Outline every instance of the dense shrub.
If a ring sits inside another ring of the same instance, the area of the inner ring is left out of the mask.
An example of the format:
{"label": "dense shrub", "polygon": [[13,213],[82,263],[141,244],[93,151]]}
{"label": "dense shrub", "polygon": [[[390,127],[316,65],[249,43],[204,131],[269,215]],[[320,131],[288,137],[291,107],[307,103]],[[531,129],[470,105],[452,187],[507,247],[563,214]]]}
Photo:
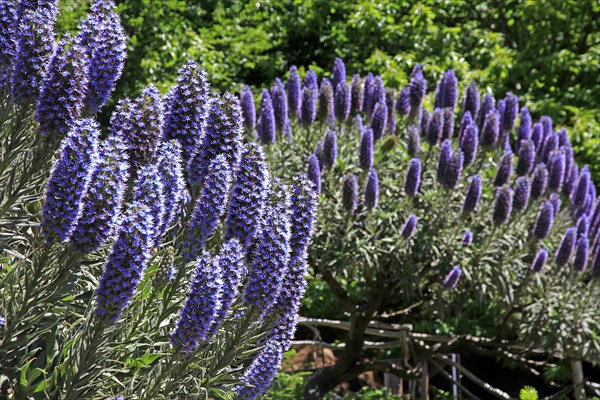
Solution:
{"label": "dense shrub", "polygon": [[[315,74],[306,73],[302,89],[288,82],[287,95],[295,98],[294,90],[303,93],[300,116],[289,113],[292,135],[269,131],[269,160],[283,174],[306,171],[320,192],[319,221],[310,260],[316,278],[324,280],[339,306],[338,318],[348,320],[347,332],[336,365],[318,370],[310,379],[304,396],[318,398],[337,385],[367,371],[383,371],[413,380],[423,361],[434,360],[442,353],[476,349],[532,369],[538,357],[594,361],[600,345],[596,333],[599,327],[597,274],[600,266],[600,207],[589,169],[576,163],[566,129],[556,129],[550,116],[531,120],[528,104],[509,91],[500,99],[479,91],[476,84],[460,85],[452,69],[444,72],[436,86],[426,80],[419,63],[413,69],[409,84],[399,92],[385,87],[379,76],[346,77],[341,60],[335,62],[332,76],[342,76],[335,92],[328,91],[329,79],[323,78],[317,88]],[[258,121],[264,121],[271,109],[268,91],[262,91]],[[349,93],[358,93],[347,106],[354,113],[338,112]],[[308,320],[308,324],[336,326],[335,322]],[[264,125],[257,125],[257,139],[265,137]]]}

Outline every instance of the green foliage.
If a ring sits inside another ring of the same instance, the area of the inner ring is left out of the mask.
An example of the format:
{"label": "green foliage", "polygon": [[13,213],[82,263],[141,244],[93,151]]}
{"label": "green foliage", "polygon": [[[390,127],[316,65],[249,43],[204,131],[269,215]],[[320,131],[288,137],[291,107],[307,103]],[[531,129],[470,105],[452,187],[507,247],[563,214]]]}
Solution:
{"label": "green foliage", "polygon": [[519,400],[538,400],[538,393],[536,389],[530,386],[524,386],[520,391],[519,396]]}

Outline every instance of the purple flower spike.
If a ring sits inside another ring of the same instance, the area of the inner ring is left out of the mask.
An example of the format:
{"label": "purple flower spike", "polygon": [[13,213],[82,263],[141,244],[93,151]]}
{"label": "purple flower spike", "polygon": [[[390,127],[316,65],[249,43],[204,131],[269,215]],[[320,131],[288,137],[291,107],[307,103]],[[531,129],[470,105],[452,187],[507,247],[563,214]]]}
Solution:
{"label": "purple flower spike", "polygon": [[93,113],[99,112],[113,91],[124,67],[126,57],[127,39],[118,14],[114,10],[115,6],[112,2],[95,2],[91,7],[89,16],[81,22],[79,38],[86,50],[87,56],[90,60],[88,78],[87,103],[89,110]]}
{"label": "purple flower spike", "polygon": [[165,190],[158,168],[158,163],[150,163],[139,168],[137,172],[137,177],[133,186],[133,199],[138,202],[147,204],[152,213],[152,226],[148,228],[150,237],[149,246],[156,247],[160,238],[161,227],[164,223],[166,211],[164,194]]}
{"label": "purple flower spike", "polygon": [[0,90],[4,90],[9,83],[12,64],[16,55],[17,49],[17,41],[18,15],[19,1],[4,0],[0,2],[0,42],[3,46],[0,46]]}
{"label": "purple flower spike", "polygon": [[323,143],[323,150],[322,155],[323,167],[327,169],[332,168],[336,161],[337,155],[337,137],[336,132],[332,130],[328,130],[325,135]]}
{"label": "purple flower spike", "polygon": [[291,66],[289,73],[289,77],[287,83],[287,87],[288,109],[291,117],[298,119],[301,115],[302,99],[302,86],[300,76],[296,66]]}
{"label": "purple flower spike", "polygon": [[532,170],[535,164],[535,160],[536,154],[535,146],[532,140],[528,139],[523,141],[522,141],[519,149],[518,158],[516,169],[516,174],[519,176],[524,176],[529,174]]}
{"label": "purple flower spike", "polygon": [[387,116],[388,112],[387,107],[385,101],[381,101],[376,104],[372,114],[371,123],[371,127],[373,130],[374,141],[381,139],[387,124]]}
{"label": "purple flower spike", "polygon": [[537,151],[540,152],[542,147],[543,135],[543,128],[541,124],[540,123],[536,123],[532,125],[531,135],[531,139],[533,142]]}
{"label": "purple flower spike", "polygon": [[588,215],[582,215],[579,219],[577,223],[577,235],[579,236],[584,235],[582,236],[586,236],[588,235],[589,227],[589,220],[587,216]]}
{"label": "purple flower spike", "polygon": [[206,132],[200,149],[188,166],[190,181],[200,187],[209,169],[211,162],[219,155],[224,155],[229,165],[230,170],[234,171],[237,169],[241,154],[241,146],[243,135],[243,130],[241,110],[238,97],[230,93],[226,92],[221,99],[213,99],[206,126]]}
{"label": "purple flower spike", "polygon": [[465,97],[463,105],[463,109],[462,112],[464,113],[468,111],[473,117],[477,117],[478,115],[480,103],[478,87],[475,81],[471,81],[468,85],[466,89]]}
{"label": "purple flower spike", "polygon": [[553,223],[554,219],[554,206],[548,201],[542,204],[534,225],[533,234],[537,239],[545,239],[549,234],[552,228]]}
{"label": "purple flower spike", "polygon": [[259,396],[267,392],[268,388],[275,377],[283,359],[283,345],[277,341],[269,340],[266,345],[259,353],[245,372],[242,381],[248,386],[240,386],[235,389],[238,400],[254,400]]}
{"label": "purple flower spike", "polygon": [[508,183],[512,174],[512,165],[513,157],[512,153],[505,153],[500,161],[494,182],[494,186],[499,187],[504,185]]}
{"label": "purple flower spike", "polygon": [[520,212],[525,210],[528,206],[531,190],[531,185],[529,179],[525,177],[518,177],[515,182],[514,195],[513,203],[513,207],[516,212]]}
{"label": "purple flower spike", "polygon": [[271,90],[271,96],[275,119],[276,128],[291,140],[291,132],[287,129],[290,125],[288,111],[288,101],[285,87],[279,78],[276,78],[273,86]]}
{"label": "purple flower spike", "polygon": [[162,237],[169,227],[174,223],[182,208],[187,195],[186,190],[186,182],[183,176],[182,148],[178,141],[173,140],[168,142],[163,142],[159,151],[159,157],[158,168],[164,191],[163,190],[165,210],[164,218],[159,228],[158,237]]}
{"label": "purple flower spike", "polygon": [[150,230],[153,224],[152,209],[146,204],[135,201],[128,205],[118,236],[104,269],[96,294],[96,305],[95,314],[107,321],[116,321],[129,301],[132,297],[150,257],[151,239]]}
{"label": "purple flower spike", "polygon": [[250,252],[253,247],[260,228],[267,200],[267,193],[269,186],[269,172],[264,153],[259,145],[255,143],[249,143],[244,145],[240,162],[232,188],[226,224],[225,240],[236,236],[244,247],[245,253]]}
{"label": "purple flower spike", "polygon": [[500,117],[500,122],[502,137],[500,138],[501,140],[508,135],[506,135],[503,129],[504,127],[504,121],[506,105],[506,99],[502,99],[497,102],[496,109],[499,113]]}
{"label": "purple flower spike", "polygon": [[[210,89],[205,73],[196,62],[190,60],[180,69],[176,84],[169,93],[168,98],[163,137],[167,140],[175,139],[181,144],[184,167],[199,150],[205,133],[207,119],[211,104],[209,99]],[[246,86],[242,92],[243,112],[245,123],[254,127],[255,119],[254,101],[250,89]]]}
{"label": "purple flower spike", "polygon": [[184,256],[188,262],[193,260],[200,255],[205,242],[214,234],[222,214],[224,213],[232,178],[231,168],[224,155],[218,155],[211,163],[200,195],[197,200],[191,217],[187,239],[184,245]]}
{"label": "purple flower spike", "polygon": [[559,142],[559,147],[562,146],[570,147],[571,144],[570,141],[568,134],[565,128],[563,128],[558,132]]}
{"label": "purple flower spike", "polygon": [[444,172],[444,178],[442,183],[446,189],[451,190],[455,190],[459,182],[463,167],[464,157],[461,150],[457,150],[453,152],[451,159],[450,159]]}
{"label": "purple flower spike", "polygon": [[583,206],[590,188],[591,180],[589,169],[586,165],[581,170],[579,177],[578,183],[572,198],[572,204],[575,209],[579,208]]}
{"label": "purple flower spike", "polygon": [[290,252],[291,219],[290,204],[291,199],[287,187],[275,178],[271,185],[266,211],[265,218],[254,255],[252,264],[248,274],[248,281],[245,288],[244,299],[245,304],[255,306],[262,318],[270,311],[280,291],[282,282],[286,273]]}
{"label": "purple flower spike", "polygon": [[338,121],[347,121],[349,117],[350,113],[351,105],[351,89],[346,82],[340,82],[336,88],[334,105],[335,111],[335,115]]}
{"label": "purple flower spike", "polygon": [[455,74],[453,70],[446,70],[443,74],[437,87],[435,98],[435,107],[444,108],[454,108],[456,103],[458,90],[457,87],[457,80]]}
{"label": "purple flower spike", "polygon": [[521,112],[520,123],[517,135],[517,143],[521,143],[523,140],[527,140],[531,139],[532,121],[531,116],[527,107],[522,107]]}
{"label": "purple flower spike", "polygon": [[375,105],[375,101],[374,94],[376,90],[375,86],[374,77],[372,73],[368,73],[365,77],[363,81],[363,94],[364,98],[363,105],[363,110],[367,116],[369,119],[372,113],[372,112]]}
{"label": "purple flower spike", "polygon": [[306,287],[306,282],[304,277],[307,273],[307,248],[312,234],[317,200],[312,184],[304,175],[295,179],[292,188],[291,206],[292,210],[291,223],[290,260],[288,264],[288,270],[282,282],[282,288],[276,302],[276,311],[280,316],[272,332],[272,339],[282,343],[284,350],[288,350],[294,336],[300,303]]}
{"label": "purple flower spike", "polygon": [[345,210],[351,214],[355,212],[357,208],[358,202],[357,195],[358,197],[358,181],[355,175],[351,174],[346,174],[343,179],[342,192],[342,203]]}
{"label": "purple flower spike", "polygon": [[308,127],[314,123],[316,119],[316,115],[317,111],[316,106],[318,95],[318,91],[307,87],[303,87],[302,92],[301,117],[301,123],[304,127]]}
{"label": "purple flower spike", "polygon": [[486,117],[490,111],[495,110],[495,101],[494,97],[490,94],[485,94],[483,98],[477,119],[477,123],[479,130],[483,129],[484,122]]}
{"label": "purple flower spike", "polygon": [[363,111],[363,105],[364,97],[363,86],[362,81],[360,75],[356,74],[352,77],[351,92],[351,115],[356,115]]}
{"label": "purple flower spike", "polygon": [[56,18],[56,5],[48,9],[26,10],[21,16],[17,32],[17,48],[11,80],[12,98],[15,103],[25,103],[37,100],[49,61],[54,51],[54,25]]}
{"label": "purple flower spike", "polygon": [[511,92],[507,92],[505,100],[505,106],[503,118],[503,132],[509,132],[513,130],[518,113],[519,109],[518,97]]}
{"label": "purple flower spike", "polygon": [[533,262],[532,261],[531,269],[532,271],[537,273],[541,272],[545,265],[547,261],[548,257],[548,253],[546,249],[541,249],[537,254]]}
{"label": "purple flower spike", "polygon": [[482,191],[482,184],[480,176],[477,174],[470,179],[469,185],[463,203],[462,211],[466,213],[474,212],[476,210],[480,200]]}
{"label": "purple flower spike", "polygon": [[506,224],[509,220],[512,208],[513,202],[513,192],[511,188],[506,186],[498,189],[496,196],[492,218],[495,225],[499,225]]}
{"label": "purple flower spike", "polygon": [[470,165],[474,162],[476,155],[478,147],[478,143],[479,139],[477,127],[475,123],[472,123],[465,128],[465,129],[460,146],[462,152],[464,156],[464,166]]}
{"label": "purple flower spike", "polygon": [[452,148],[450,140],[446,139],[441,146],[436,175],[438,182],[443,185],[445,172],[452,157]]}
{"label": "purple flower spike", "polygon": [[35,117],[40,124],[40,130],[44,135],[55,134],[59,137],[63,137],[67,132],[75,119],[81,116],[86,94],[87,80],[88,60],[80,45],[68,37],[58,43],[57,49],[51,61],[43,83],[40,95],[36,104]]}
{"label": "purple flower spike", "polygon": [[372,129],[368,128],[362,131],[359,157],[359,163],[361,168],[366,171],[370,170],[373,164],[373,133]]}
{"label": "purple flower spike", "polygon": [[564,235],[557,251],[555,259],[557,266],[562,267],[568,263],[575,250],[576,241],[577,237],[577,233],[576,228],[572,227],[566,230]]}
{"label": "purple flower spike", "polygon": [[223,244],[220,249],[218,257],[218,269],[221,273],[222,285],[222,289],[218,295],[218,301],[219,305],[207,336],[214,336],[220,325],[225,319],[229,310],[236,298],[245,275],[247,271],[244,261],[244,250],[237,238],[233,238]]}
{"label": "purple flower spike", "polygon": [[189,353],[195,350],[199,341],[207,341],[210,337],[210,330],[211,326],[215,321],[220,304],[220,300],[219,295],[223,287],[222,273],[218,259],[210,256],[209,252],[203,252],[196,264],[196,273],[184,307],[181,313],[176,330],[169,339],[175,348],[184,353]]}
{"label": "purple flower spike", "polygon": [[309,68],[306,72],[303,83],[304,87],[305,87],[318,92],[318,79],[316,74],[314,70],[310,69]]}
{"label": "purple flower spike", "polygon": [[416,157],[420,154],[421,147],[420,146],[420,135],[418,129],[413,125],[408,125],[407,142],[407,152],[409,156]]}
{"label": "purple flower spike", "polygon": [[458,266],[454,266],[452,270],[450,271],[446,277],[443,282],[443,285],[445,288],[450,290],[455,288],[457,285],[462,274],[462,269]]}
{"label": "purple flower spike", "polygon": [[454,131],[454,112],[451,108],[448,108],[444,109],[444,123],[442,136],[442,140],[449,139],[453,137]]}
{"label": "purple flower spike", "polygon": [[427,83],[424,77],[421,65],[418,62],[414,67],[410,81],[409,91],[410,97],[410,109],[409,120],[413,122],[419,121],[421,112],[422,103],[425,96],[427,87]]}
{"label": "purple flower spike", "polygon": [[461,121],[459,129],[459,133],[458,137],[459,145],[461,144],[463,139],[464,133],[467,127],[473,124],[473,120],[471,115],[468,111],[467,113],[463,114],[461,118]]}
{"label": "purple flower spike", "polygon": [[401,236],[405,239],[409,239],[413,234],[416,228],[417,223],[417,219],[415,215],[414,214],[410,214],[405,223],[403,227],[401,232]]}
{"label": "purple flower spike", "polygon": [[334,60],[333,72],[332,77],[332,83],[334,88],[337,88],[340,83],[346,83],[346,72],[345,65],[342,59],[338,57]]}
{"label": "purple flower spike", "polygon": [[471,231],[469,230],[467,230],[464,235],[462,241],[463,246],[468,247],[472,245],[473,239],[473,235]]}
{"label": "purple flower spike", "polygon": [[404,185],[405,194],[414,198],[417,194],[420,186],[421,172],[421,163],[419,158],[413,158],[410,162],[408,168]]}
{"label": "purple flower spike", "polygon": [[587,266],[588,259],[589,253],[589,241],[587,236],[580,236],[577,240],[575,254],[575,258],[573,264],[573,268],[577,271],[581,272],[585,270]]}
{"label": "purple flower spike", "polygon": [[543,138],[547,138],[552,132],[553,134],[553,122],[551,117],[547,116],[543,116],[540,118],[540,122],[542,126],[543,130]]}
{"label": "purple flower spike", "polygon": [[411,107],[410,104],[410,87],[402,87],[399,94],[397,101],[397,110],[400,116],[405,116],[409,115]]}
{"label": "purple flower spike", "polygon": [[245,85],[242,91],[240,104],[241,104],[242,113],[244,120],[244,124],[245,128],[251,131],[254,131],[256,124],[256,112],[253,93],[249,86]]}
{"label": "purple flower spike", "polygon": [[318,97],[317,120],[323,123],[331,123],[334,119],[334,90],[330,82],[327,78],[323,78],[319,90]]}
{"label": "purple flower spike", "polygon": [[113,135],[108,137],[102,144],[98,163],[91,178],[89,188],[86,194],[82,199],[83,205],[81,215],[70,239],[71,246],[83,253],[88,253],[97,249],[113,234],[119,217],[128,179],[128,165],[126,157],[125,146],[120,136]]}
{"label": "purple flower spike", "polygon": [[308,167],[307,174],[310,180],[315,186],[315,190],[317,194],[321,194],[321,172],[320,163],[318,158],[315,154],[311,154],[308,159]]}
{"label": "purple flower spike", "polygon": [[429,127],[431,116],[428,110],[423,108],[421,116],[420,124],[419,124],[421,132],[421,136],[425,137],[426,139]]}
{"label": "purple flower spike", "polygon": [[426,139],[428,143],[432,146],[434,146],[438,144],[442,138],[444,126],[444,111],[440,108],[436,108],[434,111],[428,126],[427,128]]}
{"label": "purple flower spike", "polygon": [[541,152],[541,158],[542,162],[548,164],[552,154],[558,150],[558,135],[554,132],[545,138]]}
{"label": "purple flower spike", "polygon": [[365,192],[364,196],[365,204],[368,209],[374,209],[377,205],[378,201],[379,189],[379,181],[377,171],[373,167],[369,172],[365,189]]}
{"label": "purple flower spike", "polygon": [[276,123],[272,100],[268,90],[264,88],[261,98],[259,118],[257,128],[259,138],[262,144],[270,145],[275,143],[276,135]]}
{"label": "purple flower spike", "polygon": [[42,214],[41,229],[48,241],[56,240],[62,242],[68,240],[76,225],[77,221],[80,217],[84,205],[82,201],[85,197],[90,185],[94,171],[98,162],[98,152],[99,128],[96,122],[89,119],[76,121],[61,144],[60,157],[54,166],[49,179]]}
{"label": "purple flower spike", "polygon": [[127,122],[122,125],[123,130],[122,133],[128,146],[129,159],[135,171],[143,165],[155,161],[158,148],[158,144],[162,133],[164,120],[163,109],[163,105],[160,94],[154,86],[149,86],[143,90],[138,98],[134,100],[133,104],[130,111],[125,118]]}
{"label": "purple flower spike", "polygon": [[565,171],[565,156],[564,152],[560,151],[555,153],[550,157],[549,164],[549,169],[548,190],[553,192],[557,192],[561,189],[563,182]]}
{"label": "purple flower spike", "polygon": [[544,194],[546,190],[547,186],[548,178],[548,172],[544,164],[539,164],[536,168],[534,174],[531,186],[531,196],[532,200],[540,199]]}
{"label": "purple flower spike", "polygon": [[485,149],[491,149],[495,148],[498,142],[500,125],[499,124],[499,114],[497,110],[492,110],[486,116],[484,121],[483,128],[481,135],[481,144]]}
{"label": "purple flower spike", "polygon": [[382,102],[386,103],[386,91],[385,86],[381,77],[382,76],[375,76],[373,80],[373,90],[372,95],[371,108],[366,112],[369,112],[368,116],[372,119],[374,108],[378,102]]}

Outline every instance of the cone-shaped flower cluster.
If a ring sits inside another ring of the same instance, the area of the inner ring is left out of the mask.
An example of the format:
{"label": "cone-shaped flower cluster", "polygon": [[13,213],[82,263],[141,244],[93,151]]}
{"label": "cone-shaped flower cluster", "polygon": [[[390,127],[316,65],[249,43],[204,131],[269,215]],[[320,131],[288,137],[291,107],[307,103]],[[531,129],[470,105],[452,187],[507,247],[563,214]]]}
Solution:
{"label": "cone-shaped flower cluster", "polygon": [[68,38],[60,41],[56,51],[49,65],[36,106],[36,119],[40,124],[40,131],[45,134],[55,134],[59,137],[63,137],[67,132],[73,122],[81,116],[86,94],[88,74],[88,59],[80,44]]}
{"label": "cone-shaped flower cluster", "polygon": [[283,349],[281,344],[275,341],[268,341],[265,346],[258,354],[244,374],[242,381],[248,386],[241,386],[236,389],[237,395],[237,399],[242,400],[254,400],[260,395],[266,392],[276,375],[283,358]]}
{"label": "cone-shaped flower cluster", "polygon": [[154,162],[156,158],[158,148],[159,140],[162,136],[162,132],[164,120],[162,99],[157,89],[153,86],[149,86],[143,90],[138,98],[134,100],[127,114],[123,116],[122,134],[128,146],[129,158],[133,168],[137,169],[146,164]]}
{"label": "cone-shaped flower cluster", "polygon": [[227,198],[231,183],[232,175],[231,169],[224,155],[222,153],[211,162],[208,173],[204,182],[201,193],[196,202],[189,226],[189,231],[185,245],[184,256],[188,261],[196,259],[199,255],[206,241],[214,234],[220,219],[225,210]]}
{"label": "cone-shaped flower cluster", "polygon": [[200,149],[191,161],[189,167],[189,180],[193,183],[201,185],[208,171],[210,164],[217,156],[222,154],[225,158],[231,170],[235,170],[238,165],[241,152],[241,145],[243,130],[241,109],[239,105],[239,100],[233,95],[226,93],[222,99],[215,99],[212,103],[208,118],[206,131],[203,142]]}
{"label": "cone-shaped flower cluster", "polygon": [[260,315],[264,317],[271,308],[279,293],[289,259],[290,247],[290,196],[287,187],[276,179],[271,182],[271,187],[265,212],[265,217],[261,232],[259,236],[253,262],[249,270],[248,282],[245,288],[244,299],[246,304],[256,307]]}
{"label": "cone-shaped flower cluster", "polygon": [[90,9],[90,15],[81,23],[79,39],[84,47],[89,62],[87,100],[87,105],[91,113],[99,112],[113,91],[124,67],[126,55],[126,45],[127,39],[118,15],[114,10],[115,6],[113,0],[92,2]]}
{"label": "cone-shaped flower cluster", "polygon": [[186,353],[193,351],[201,340],[208,340],[211,327],[217,316],[217,311],[220,306],[220,298],[219,294],[222,289],[223,283],[219,260],[206,252],[203,252],[196,262],[196,270],[194,279],[184,307],[181,314],[176,330],[173,334],[170,339],[174,346]]}
{"label": "cone-shaped flower cluster", "polygon": [[[205,73],[195,61],[189,61],[180,69],[176,85],[171,90],[168,97],[165,120],[164,135],[166,140],[177,139],[181,145],[183,160],[186,165],[195,154],[199,151],[204,135],[208,113],[210,107],[209,88]],[[252,123],[254,125],[254,115],[253,117]]]}
{"label": "cone-shaped flower cluster", "polygon": [[104,269],[96,294],[96,314],[106,321],[116,321],[120,316],[124,308],[133,296],[135,289],[141,278],[150,256],[151,238],[151,233],[150,229],[153,225],[153,219],[151,207],[145,202],[134,201],[127,206],[124,219],[121,224],[119,234]]}
{"label": "cone-shaped flower cluster", "polygon": [[54,43],[55,35],[53,30],[57,11],[55,5],[35,10],[25,10],[19,21],[17,47],[11,79],[11,86],[13,101],[20,103],[25,103],[37,100],[49,61],[54,51]]}
{"label": "cone-shaped flower cluster", "polygon": [[121,137],[114,135],[109,137],[102,143],[98,162],[91,177],[88,191],[82,199],[83,206],[79,220],[70,240],[72,246],[83,253],[88,253],[95,250],[108,239],[115,229],[120,214],[128,177],[128,165],[125,151],[126,147]]}
{"label": "cone-shaped flower cluster", "polygon": [[60,152],[60,157],[56,163],[50,177],[46,193],[46,198],[42,211],[42,230],[48,240],[67,241],[74,229],[83,209],[82,199],[86,196],[95,169],[98,162],[99,130],[97,123],[92,120],[80,120],[75,123],[63,141]]}
{"label": "cone-shaped flower cluster", "polygon": [[317,198],[312,184],[305,175],[294,180],[291,189],[291,223],[290,256],[286,274],[281,285],[281,289],[275,305],[279,317],[272,334],[272,339],[276,340],[283,344],[284,350],[288,350],[295,331],[297,316],[306,285],[304,277],[307,273],[307,253],[309,241],[312,235],[317,203]]}
{"label": "cone-shaped flower cluster", "polygon": [[258,234],[261,230],[262,219],[267,202],[269,183],[269,173],[263,152],[260,146],[251,143],[244,146],[240,163],[233,185],[230,201],[230,205],[226,222],[226,238],[237,237],[246,251],[252,249]]}

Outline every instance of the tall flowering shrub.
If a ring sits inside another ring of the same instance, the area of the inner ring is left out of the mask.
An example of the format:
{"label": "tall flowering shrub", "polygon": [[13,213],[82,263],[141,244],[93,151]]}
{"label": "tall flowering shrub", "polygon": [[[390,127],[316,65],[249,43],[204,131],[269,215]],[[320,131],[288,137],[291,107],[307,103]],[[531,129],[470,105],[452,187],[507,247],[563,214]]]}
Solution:
{"label": "tall flowering shrub", "polygon": [[[296,329],[300,301],[305,291],[306,256],[316,205],[315,186],[299,175],[286,183],[270,173],[261,144],[243,142],[244,127],[253,131],[251,93],[240,101],[233,94],[211,92],[205,73],[193,60],[183,65],[176,85],[164,96],[151,84],[136,99],[120,99],[105,130],[96,116],[111,95],[124,63],[125,38],[113,0],[94,1],[76,36],[64,36],[56,44],[53,26],[57,11],[55,1],[0,1],[0,35],[4,47],[0,55],[0,84],[5,95],[0,99],[0,180],[0,222],[2,257],[0,268],[0,398],[122,399],[200,397],[253,399],[265,393],[275,376]],[[287,89],[279,82],[272,91],[276,106],[260,113],[259,130],[264,136],[290,127]]]}
{"label": "tall flowering shrub", "polygon": [[[464,83],[450,70],[441,73],[437,86],[426,80],[430,73],[425,65],[416,64],[404,88],[385,88],[380,78],[371,74],[347,76],[340,59],[335,61],[332,76],[337,88],[330,99],[329,82],[324,77],[319,88],[314,72],[308,71],[300,88],[294,68],[289,85],[304,96],[297,113],[291,113],[293,142],[276,139],[268,153],[272,166],[286,165],[273,173],[304,170],[317,191],[321,208],[313,246],[308,259],[309,270],[328,285],[327,296],[332,296],[340,310],[336,323],[307,318],[301,323],[313,326],[349,327],[350,332],[339,336],[345,343],[338,348],[336,364],[317,371],[308,381],[304,398],[320,398],[339,384],[369,370],[389,372],[410,380],[428,358],[435,360],[439,353],[478,347],[481,343],[460,335],[469,334],[505,340],[487,351],[510,362],[518,348],[532,349],[518,354],[524,360],[534,359],[540,352],[551,358],[556,356],[593,361],[599,344],[594,333],[600,326],[598,307],[600,256],[600,204],[587,167],[577,165],[566,130],[553,127],[550,116],[533,116],[515,93],[481,95],[477,82]],[[328,118],[329,102],[345,110],[348,93],[343,85],[350,85],[350,115],[337,111],[337,118]],[[403,349],[404,361],[400,363],[382,349]],[[405,336],[407,348],[393,340]],[[304,95],[319,90],[317,99]],[[442,331],[444,336],[427,336]]]}

